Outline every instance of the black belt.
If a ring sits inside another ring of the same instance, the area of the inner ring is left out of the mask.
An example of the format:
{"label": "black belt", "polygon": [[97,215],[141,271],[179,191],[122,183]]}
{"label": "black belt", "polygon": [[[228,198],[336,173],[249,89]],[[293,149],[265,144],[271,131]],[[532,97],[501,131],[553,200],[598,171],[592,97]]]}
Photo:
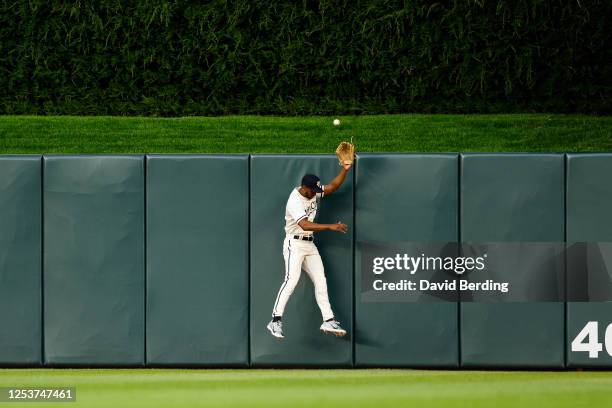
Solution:
{"label": "black belt", "polygon": [[294,235],[293,238],[295,239],[308,241],[312,241],[315,239],[311,236],[304,236]]}

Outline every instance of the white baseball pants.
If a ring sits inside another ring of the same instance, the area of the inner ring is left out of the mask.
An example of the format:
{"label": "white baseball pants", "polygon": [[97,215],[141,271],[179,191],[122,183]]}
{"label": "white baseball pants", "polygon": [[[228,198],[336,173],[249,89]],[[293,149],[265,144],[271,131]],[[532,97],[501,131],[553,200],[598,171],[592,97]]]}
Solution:
{"label": "white baseball pants", "polygon": [[308,274],[314,285],[315,297],[324,321],[334,317],[328,297],[327,285],[322,260],[317,248],[313,241],[308,241],[293,239],[287,236],[284,241],[283,246],[283,252],[285,263],[285,276],[280,288],[273,307],[273,316],[282,316],[285,308],[286,304],[298,283],[302,268]]}

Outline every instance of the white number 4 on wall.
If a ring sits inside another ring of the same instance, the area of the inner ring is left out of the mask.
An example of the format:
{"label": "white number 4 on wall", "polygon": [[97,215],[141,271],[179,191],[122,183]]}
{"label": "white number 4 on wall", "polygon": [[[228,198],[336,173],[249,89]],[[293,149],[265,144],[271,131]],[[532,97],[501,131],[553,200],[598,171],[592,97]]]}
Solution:
{"label": "white number 4 on wall", "polygon": [[[599,338],[598,321],[589,321],[577,335],[571,343],[571,352],[589,352],[589,358],[598,358],[600,353],[603,349],[602,343],[599,342]],[[612,356],[612,324],[609,324],[606,329],[605,334],[605,345],[608,355]]]}

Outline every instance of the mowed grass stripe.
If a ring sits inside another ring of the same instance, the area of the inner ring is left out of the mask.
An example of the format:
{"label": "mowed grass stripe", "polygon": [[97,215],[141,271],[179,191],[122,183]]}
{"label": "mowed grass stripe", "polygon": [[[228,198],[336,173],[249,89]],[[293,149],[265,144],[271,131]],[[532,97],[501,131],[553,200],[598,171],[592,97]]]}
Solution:
{"label": "mowed grass stripe", "polygon": [[358,116],[340,117],[342,124],[339,128],[332,125],[333,117],[276,117],[242,116],[168,118],[126,117],[28,116],[0,116],[0,154],[83,153],[332,153],[340,140],[353,138],[359,152],[577,152],[612,151],[612,117],[569,115],[522,114],[500,115],[407,115]]}
{"label": "mowed grass stripe", "polygon": [[313,406],[358,407],[436,406],[443,407],[471,406],[480,407],[509,407],[514,406],[539,407],[585,407],[608,406],[612,401],[612,372],[522,372],[440,371],[385,369],[351,370],[243,370],[163,369],[1,369],[0,374],[0,387],[75,386],[77,391],[77,402],[53,405],[73,407],[133,406],[138,407],[192,406],[297,407]]}

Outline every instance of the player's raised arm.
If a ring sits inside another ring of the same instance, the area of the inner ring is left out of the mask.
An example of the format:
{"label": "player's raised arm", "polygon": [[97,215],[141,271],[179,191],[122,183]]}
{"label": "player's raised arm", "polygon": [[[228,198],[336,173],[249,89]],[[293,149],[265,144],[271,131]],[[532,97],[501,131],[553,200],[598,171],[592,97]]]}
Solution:
{"label": "player's raised arm", "polygon": [[343,165],[338,174],[332,181],[324,186],[324,197],[331,195],[335,191],[341,186],[345,179],[348,172],[352,165],[352,163],[348,164],[343,164]]}

